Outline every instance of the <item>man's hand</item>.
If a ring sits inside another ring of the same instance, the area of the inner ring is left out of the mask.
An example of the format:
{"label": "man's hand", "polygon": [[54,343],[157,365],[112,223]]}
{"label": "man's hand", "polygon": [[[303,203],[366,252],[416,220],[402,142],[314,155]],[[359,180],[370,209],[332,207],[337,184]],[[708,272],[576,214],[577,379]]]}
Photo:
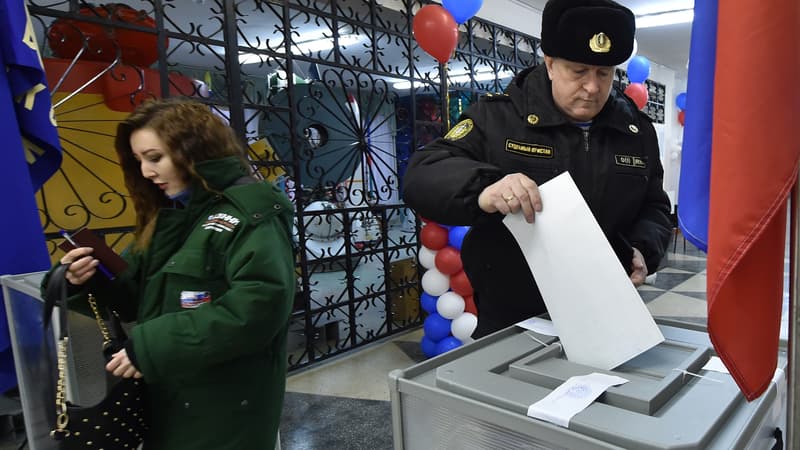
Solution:
{"label": "man's hand", "polygon": [[634,247],[631,267],[632,271],[630,278],[635,287],[641,286],[644,282],[648,274],[648,270],[643,256],[641,252],[636,248]]}
{"label": "man's hand", "polygon": [[127,378],[141,378],[143,377],[142,373],[137,370],[128,357],[126,350],[123,349],[112,355],[112,359],[106,364],[106,370],[116,376]]}
{"label": "man's hand", "polygon": [[506,176],[500,180],[486,187],[480,194],[478,199],[479,207],[485,212],[490,213],[499,212],[504,215],[515,213],[521,209],[528,223],[534,223],[534,213],[542,211],[542,204],[538,186],[535,182],[525,175],[520,173],[514,173]]}

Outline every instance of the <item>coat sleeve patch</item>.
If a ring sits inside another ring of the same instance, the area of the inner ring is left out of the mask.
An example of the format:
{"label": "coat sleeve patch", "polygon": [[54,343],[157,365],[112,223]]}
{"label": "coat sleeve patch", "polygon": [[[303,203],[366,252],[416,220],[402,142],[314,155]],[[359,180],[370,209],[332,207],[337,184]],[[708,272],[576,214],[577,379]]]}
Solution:
{"label": "coat sleeve patch", "polygon": [[468,135],[472,131],[474,124],[471,119],[466,119],[461,121],[448,131],[444,138],[447,140],[454,141],[459,140]]}

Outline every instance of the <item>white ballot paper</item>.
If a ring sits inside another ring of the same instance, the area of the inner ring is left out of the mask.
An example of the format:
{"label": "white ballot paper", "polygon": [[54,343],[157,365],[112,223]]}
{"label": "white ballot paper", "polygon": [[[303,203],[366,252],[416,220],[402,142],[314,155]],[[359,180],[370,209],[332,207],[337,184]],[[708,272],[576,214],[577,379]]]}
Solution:
{"label": "white ballot paper", "polygon": [[516,324],[518,326],[538,333],[543,335],[552,336],[558,336],[558,333],[553,324],[552,321],[537,317],[532,317],[527,319]]}
{"label": "white ballot paper", "polygon": [[729,371],[720,358],[714,356],[709,358],[709,361],[700,369],[705,370],[728,374],[730,373]]}
{"label": "white ballot paper", "polygon": [[571,377],[541,400],[529,406],[527,415],[531,417],[541,419],[563,427],[568,427],[570,419],[576,414],[588,407],[591,403],[611,386],[627,383],[629,380],[620,377],[597,373],[592,373],[587,375]]}
{"label": "white ballot paper", "polygon": [[566,172],[539,186],[544,210],[536,214],[534,224],[527,223],[521,212],[506,216],[504,222],[521,248],[542,295],[551,319],[558,331],[567,359],[573,362],[609,371],[665,340],[619,261],[569,174]]}

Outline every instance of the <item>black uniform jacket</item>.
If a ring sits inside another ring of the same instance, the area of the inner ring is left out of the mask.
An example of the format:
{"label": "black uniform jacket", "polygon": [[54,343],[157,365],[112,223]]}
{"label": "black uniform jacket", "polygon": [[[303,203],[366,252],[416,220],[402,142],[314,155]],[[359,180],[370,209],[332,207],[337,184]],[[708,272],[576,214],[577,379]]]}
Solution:
{"label": "black uniform jacket", "polygon": [[[570,173],[626,271],[630,273],[633,245],[644,254],[649,273],[656,270],[665,252],[671,231],[669,199],[663,190],[663,173],[655,130],[648,117],[639,111],[632,101],[615,89],[604,107],[587,130],[577,127],[555,106],[545,65],[522,71],[502,94],[484,96],[467,110],[448,135],[433,142],[412,156],[403,182],[405,202],[422,216],[442,224],[472,226],[461,247],[464,268],[474,289],[479,320],[476,338],[547,310],[521,251],[510,233],[502,223],[503,214],[486,214],[478,206],[478,197],[482,190],[508,174],[521,172],[540,185],[566,170]],[[576,282],[580,282],[581,273],[575,273]]]}

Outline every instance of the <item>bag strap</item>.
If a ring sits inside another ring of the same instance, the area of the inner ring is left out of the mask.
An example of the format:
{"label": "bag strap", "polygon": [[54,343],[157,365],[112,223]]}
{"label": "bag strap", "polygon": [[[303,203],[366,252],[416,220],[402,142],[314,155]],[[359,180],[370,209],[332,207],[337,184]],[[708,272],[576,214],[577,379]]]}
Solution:
{"label": "bag strap", "polygon": [[[66,272],[69,268],[69,264],[62,264],[52,270],[45,291],[43,314],[44,330],[48,328],[54,307],[58,306],[59,335],[57,345],[57,367],[58,375],[56,387],[56,426],[49,435],[56,440],[61,440],[70,435],[70,431],[67,427],[69,422],[68,408],[66,401],[66,375],[67,353],[69,346],[69,334],[67,316],[67,287]],[[88,300],[103,338],[103,349],[107,348],[111,343],[111,336],[99,312],[93,294],[89,293]]]}
{"label": "bag strap", "polygon": [[66,310],[67,302],[67,287],[66,272],[69,268],[69,264],[61,264],[52,270],[45,290],[43,313],[43,319],[44,329],[46,330],[50,324],[53,309],[57,304],[59,307],[59,326],[60,330],[58,338],[61,339],[68,335]]}
{"label": "bag strap", "polygon": [[[69,264],[62,264],[53,269],[49,278],[45,291],[43,314],[43,320],[44,328],[47,329],[50,323],[52,316],[52,312],[55,306],[59,306],[58,322],[59,320],[59,340],[69,336],[67,313],[68,306],[67,297],[67,287],[66,272],[69,268]],[[124,338],[124,332],[120,330],[112,335],[99,312],[94,296],[90,292],[88,295],[88,302],[91,308],[103,338],[103,346],[105,347],[111,343],[112,339]],[[108,311],[111,315],[112,320],[117,321],[119,320],[115,313]]]}

